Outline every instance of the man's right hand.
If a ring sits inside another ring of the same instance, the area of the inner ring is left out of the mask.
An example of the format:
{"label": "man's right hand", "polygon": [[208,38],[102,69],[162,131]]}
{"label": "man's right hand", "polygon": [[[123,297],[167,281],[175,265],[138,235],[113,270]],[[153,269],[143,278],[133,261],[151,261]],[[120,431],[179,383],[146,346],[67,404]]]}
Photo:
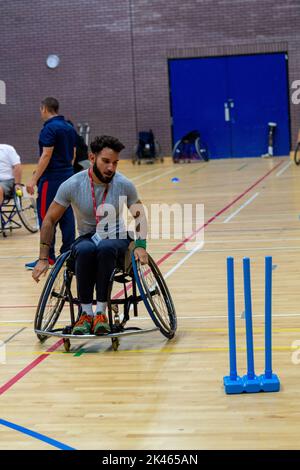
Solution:
{"label": "man's right hand", "polygon": [[32,273],[32,276],[34,280],[38,283],[40,279],[41,275],[43,275],[45,276],[49,268],[49,264],[48,260],[39,260],[36,265]]}
{"label": "man's right hand", "polygon": [[26,185],[26,189],[27,191],[30,195],[34,195],[34,193],[35,185],[36,185],[34,181],[30,180]]}

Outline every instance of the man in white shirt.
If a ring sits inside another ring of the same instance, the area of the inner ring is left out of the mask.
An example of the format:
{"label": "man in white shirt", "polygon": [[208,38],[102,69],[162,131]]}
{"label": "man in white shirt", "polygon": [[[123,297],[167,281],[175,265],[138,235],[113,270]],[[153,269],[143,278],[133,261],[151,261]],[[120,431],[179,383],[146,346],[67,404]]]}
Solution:
{"label": "man in white shirt", "polygon": [[15,189],[21,188],[21,182],[22,170],[20,157],[12,146],[4,144],[0,144],[0,207],[5,197],[9,195],[12,191],[15,185]]}

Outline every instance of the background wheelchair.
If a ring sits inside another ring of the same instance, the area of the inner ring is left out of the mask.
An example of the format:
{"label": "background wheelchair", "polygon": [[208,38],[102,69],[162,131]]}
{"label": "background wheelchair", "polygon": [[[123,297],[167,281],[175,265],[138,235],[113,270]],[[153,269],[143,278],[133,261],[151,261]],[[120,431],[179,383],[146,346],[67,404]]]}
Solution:
{"label": "background wheelchair", "polygon": [[165,160],[161,156],[161,149],[159,143],[155,138],[153,133],[151,129],[149,131],[145,131],[139,132],[138,137],[138,144],[135,146],[132,161],[133,164],[138,163],[139,165],[143,161],[147,163],[154,163],[158,158],[162,162]]}
{"label": "background wheelchair", "polygon": [[[29,195],[26,190],[25,186],[22,185],[22,194],[18,195],[14,190],[7,196],[5,198],[0,208],[0,232],[5,238],[7,235],[7,231],[12,232],[13,229],[18,229],[24,226],[29,232],[34,233],[38,231],[39,227],[36,204],[35,198]],[[17,214],[21,222],[14,219]]]}
{"label": "background wheelchair", "polygon": [[201,139],[199,131],[195,130],[190,132],[177,141],[173,149],[173,163],[187,162],[198,161],[200,160],[209,161],[209,156],[208,149],[205,143]]}
{"label": "background wheelchair", "polygon": [[[108,316],[110,328],[110,332],[101,336],[89,335],[72,335],[72,329],[80,314],[80,306],[74,284],[74,262],[71,257],[71,252],[66,252],[58,258],[47,279],[39,301],[35,317],[34,328],[38,338],[42,342],[50,336],[57,336],[63,338],[65,350],[70,351],[71,339],[79,340],[111,338],[113,351],[119,348],[119,340],[122,336],[160,331],[166,338],[171,339],[175,334],[177,323],[175,308],[168,288],[160,271],[153,259],[149,256],[149,265],[142,265],[135,261],[131,244],[124,259],[119,261],[111,276],[108,294]],[[126,325],[132,317],[138,317],[138,307],[141,302],[156,327],[149,328],[129,327]],[[56,323],[66,323],[70,323],[55,329]]]}

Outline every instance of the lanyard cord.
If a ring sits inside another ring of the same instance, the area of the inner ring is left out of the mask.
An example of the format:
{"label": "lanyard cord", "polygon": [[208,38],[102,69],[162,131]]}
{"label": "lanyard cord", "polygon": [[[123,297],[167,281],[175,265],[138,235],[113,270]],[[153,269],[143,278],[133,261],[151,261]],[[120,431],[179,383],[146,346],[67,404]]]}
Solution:
{"label": "lanyard cord", "polygon": [[[93,208],[96,221],[97,226],[98,225],[100,221],[102,214],[99,217],[97,214],[97,209],[95,193],[94,184],[92,177],[92,170],[91,167],[88,171],[88,173],[90,181],[91,191],[93,203]],[[107,184],[102,197],[100,211],[101,213],[107,196],[108,190],[108,186]]]}

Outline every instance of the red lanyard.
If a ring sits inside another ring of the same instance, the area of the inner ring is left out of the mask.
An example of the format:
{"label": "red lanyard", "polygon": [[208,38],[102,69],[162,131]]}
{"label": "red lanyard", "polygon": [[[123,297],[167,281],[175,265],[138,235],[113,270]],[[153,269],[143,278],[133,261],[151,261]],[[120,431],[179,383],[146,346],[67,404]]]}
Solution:
{"label": "red lanyard", "polygon": [[95,193],[94,185],[92,177],[92,170],[91,167],[88,171],[88,173],[90,181],[91,189],[93,204],[93,208],[97,226],[100,221],[102,215],[102,210],[107,196],[108,190],[108,184],[106,187],[102,197],[100,212],[101,212],[101,216],[97,216],[97,209]]}

